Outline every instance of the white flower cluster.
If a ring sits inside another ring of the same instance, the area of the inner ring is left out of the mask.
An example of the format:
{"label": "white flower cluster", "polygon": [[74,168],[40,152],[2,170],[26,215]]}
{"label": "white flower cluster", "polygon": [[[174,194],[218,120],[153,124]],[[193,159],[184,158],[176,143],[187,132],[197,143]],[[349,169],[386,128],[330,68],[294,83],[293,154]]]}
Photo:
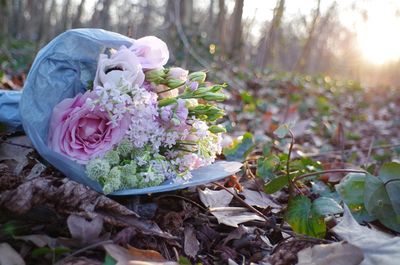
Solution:
{"label": "white flower cluster", "polygon": [[[98,70],[93,91],[98,97],[88,99],[87,103],[92,107],[108,113],[110,122],[117,130],[122,121],[127,125],[124,134],[124,139],[101,157],[93,157],[86,166],[87,175],[101,184],[105,193],[110,193],[117,190],[132,188],[141,188],[160,185],[167,180],[182,182],[191,179],[191,170],[213,163],[217,154],[221,152],[221,130],[214,126],[209,127],[207,122],[214,122],[223,115],[223,111],[212,104],[199,104],[199,98],[203,102],[224,100],[225,96],[217,91],[225,86],[219,85],[207,87],[205,83],[205,72],[196,72],[188,75],[188,71],[178,68],[147,70],[143,66],[131,65],[141,62],[141,59],[124,59],[128,56],[133,56],[132,51],[123,47],[109,58],[101,55]],[[136,50],[138,56],[148,49],[141,50]],[[145,69],[145,74],[141,74],[141,68]]]}

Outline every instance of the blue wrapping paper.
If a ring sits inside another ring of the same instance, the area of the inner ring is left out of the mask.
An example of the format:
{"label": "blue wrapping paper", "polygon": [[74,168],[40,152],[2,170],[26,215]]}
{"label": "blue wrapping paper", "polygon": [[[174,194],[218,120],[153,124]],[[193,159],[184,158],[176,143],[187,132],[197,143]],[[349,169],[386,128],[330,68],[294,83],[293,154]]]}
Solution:
{"label": "blue wrapping paper", "polygon": [[[61,34],[40,50],[27,77],[19,106],[21,122],[26,133],[41,156],[71,179],[86,185],[97,191],[102,192],[100,184],[87,177],[83,166],[63,155],[55,152],[48,148],[47,143],[49,122],[51,117],[53,108],[61,101],[66,98],[71,98],[80,92],[84,93],[88,85],[94,80],[99,54],[104,53],[108,47],[117,49],[123,45],[129,47],[134,40],[119,34],[98,29],[74,29]],[[189,182],[183,183],[172,183],[166,182],[159,186],[141,189],[131,189],[112,193],[112,195],[128,195],[152,193],[169,191],[202,184],[229,176],[240,170],[241,164],[236,162],[217,162],[215,164],[192,171],[193,178]],[[9,112],[10,121],[18,123],[18,116],[14,110]]]}
{"label": "blue wrapping paper", "polygon": [[19,103],[21,98],[22,92],[18,91],[0,90],[0,123],[3,123],[14,129],[17,129],[21,127],[21,120],[19,112]]}

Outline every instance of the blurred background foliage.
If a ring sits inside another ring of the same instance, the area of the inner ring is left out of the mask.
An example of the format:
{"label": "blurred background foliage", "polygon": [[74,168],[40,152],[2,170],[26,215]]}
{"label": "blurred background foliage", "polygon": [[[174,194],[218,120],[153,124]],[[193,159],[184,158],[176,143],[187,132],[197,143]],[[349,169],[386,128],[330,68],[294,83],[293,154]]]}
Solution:
{"label": "blurred background foliage", "polygon": [[[364,1],[305,0],[300,2],[291,0],[260,1],[242,0],[210,0],[206,1],[178,0],[51,0],[32,1],[28,0],[0,0],[0,70],[5,71],[26,70],[27,62],[31,62],[35,52],[57,35],[71,28],[86,27],[96,27],[117,32],[137,38],[147,35],[155,35],[165,40],[171,51],[170,64],[178,64],[191,69],[215,69],[230,73],[234,71],[250,72],[286,71],[307,74],[322,74],[336,77],[360,80],[363,84],[372,85],[380,84],[391,85],[398,85],[400,81],[398,57],[378,64],[372,63],[363,57],[360,47],[366,46],[357,37],[357,31],[363,32],[369,29],[358,26],[351,27],[351,23],[367,23],[369,14],[388,3],[372,1]],[[393,10],[388,16],[396,16],[400,11]],[[391,30],[378,23],[382,31]],[[349,23],[349,17],[354,17],[354,21]],[[384,38],[382,42],[390,42]]]}

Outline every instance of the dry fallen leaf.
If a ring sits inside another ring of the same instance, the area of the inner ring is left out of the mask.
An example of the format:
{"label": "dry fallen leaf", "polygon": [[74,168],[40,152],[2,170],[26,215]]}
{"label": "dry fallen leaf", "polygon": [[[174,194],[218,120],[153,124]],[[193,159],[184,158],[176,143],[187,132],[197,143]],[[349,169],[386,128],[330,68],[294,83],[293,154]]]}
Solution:
{"label": "dry fallen leaf", "polygon": [[140,261],[150,261],[163,262],[167,260],[158,252],[153,250],[144,250],[133,247],[129,245],[128,246],[128,250],[131,255],[135,257],[135,259],[136,259]]}
{"label": "dry fallen leaf", "polygon": [[195,231],[192,226],[186,225],[184,231],[184,251],[186,255],[192,257],[192,258],[196,257],[197,254],[200,248],[200,244],[197,238],[196,239],[196,235]]}
{"label": "dry fallen leaf", "polygon": [[90,259],[85,257],[70,257],[64,261],[64,259],[61,263],[57,263],[57,265],[101,265],[104,263],[97,260]]}
{"label": "dry fallen leaf", "polygon": [[20,136],[18,137],[11,137],[7,139],[7,143],[2,143],[0,146],[0,161],[7,162],[12,170],[15,176],[19,176],[21,173],[24,167],[28,165],[28,154],[34,150],[31,148],[22,147],[25,146],[30,147],[31,145],[28,136]]}
{"label": "dry fallen leaf", "polygon": [[93,243],[99,240],[99,236],[102,231],[103,227],[103,219],[99,216],[97,216],[90,221],[89,221],[82,217],[72,214],[67,218],[67,224],[72,238],[79,240],[82,245],[85,245]]}
{"label": "dry fallen leaf", "polygon": [[0,246],[0,265],[25,265],[25,262],[19,254],[7,243],[1,243]]}
{"label": "dry fallen leaf", "polygon": [[[233,198],[233,195],[228,192],[229,191],[223,190],[211,190],[207,188],[203,190],[199,190],[199,195],[200,199],[204,205],[211,208],[216,207],[224,207],[229,205]],[[232,191],[233,191],[233,188],[228,189]]]}
{"label": "dry fallen leaf", "polygon": [[247,189],[244,189],[242,193],[239,193],[245,197],[245,202],[249,204],[249,205],[256,206],[262,208],[268,208],[266,207],[276,208],[280,209],[282,207],[273,201],[271,196],[263,192],[259,191],[255,191]]}
{"label": "dry fallen leaf", "polygon": [[[149,250],[143,250],[139,251],[136,249],[132,251],[135,248],[126,249],[117,245],[113,244],[105,244],[103,246],[108,254],[117,261],[116,265],[159,265],[163,264],[168,265],[180,265],[175,262],[170,262],[163,259],[163,261],[160,261],[160,257],[162,258],[161,254],[156,256],[154,253],[155,251]],[[142,254],[147,251],[151,254],[144,255],[146,254]]]}
{"label": "dry fallen leaf", "polygon": [[56,240],[57,239],[52,238],[47,235],[43,234],[32,234],[34,235],[18,236],[14,236],[15,239],[23,240],[24,241],[28,241],[32,242],[35,246],[40,247],[55,245],[54,244]]}
{"label": "dry fallen leaf", "polygon": [[361,249],[351,244],[344,242],[334,242],[336,243],[328,244],[317,245],[301,250],[298,254],[298,261],[297,265],[318,265],[322,264],[327,265],[357,265],[361,263],[364,258],[363,251],[362,253]]}
{"label": "dry fallen leaf", "polygon": [[[264,219],[258,215],[248,211],[247,208],[241,207],[227,207],[233,199],[233,195],[225,190],[220,190],[216,191],[212,190],[206,188],[205,191],[199,190],[199,196],[204,205],[208,207],[211,214],[213,214],[217,219],[219,224],[223,224],[234,227],[238,227],[238,224],[243,223],[249,221],[257,220],[264,221]],[[229,189],[234,192],[233,188]]]}
{"label": "dry fallen leaf", "polygon": [[370,229],[364,226],[359,225],[352,215],[347,206],[345,204],[343,220],[331,230],[339,236],[339,237],[362,250],[364,255],[364,259],[361,265],[372,265],[376,264],[395,265],[399,264],[400,256],[400,237],[394,237],[383,232]]}
{"label": "dry fallen leaf", "polygon": [[239,224],[245,222],[258,220],[259,221],[265,221],[265,219],[254,213],[248,211],[247,208],[241,207],[217,207],[215,208],[210,208],[210,213],[214,215],[217,219],[219,224],[223,224],[234,227],[238,227]]}
{"label": "dry fallen leaf", "polygon": [[24,214],[37,205],[46,205],[54,209],[56,212],[66,214],[76,213],[86,218],[92,219],[98,216],[102,217],[105,222],[115,226],[124,227],[132,226],[140,230],[144,234],[157,236],[172,239],[176,238],[171,235],[162,231],[157,224],[151,221],[142,219],[134,212],[124,206],[105,196],[94,191],[87,187],[66,178],[62,179],[51,176],[43,176],[28,180],[12,190],[7,190],[0,193],[0,209],[6,209],[12,213],[17,214]]}

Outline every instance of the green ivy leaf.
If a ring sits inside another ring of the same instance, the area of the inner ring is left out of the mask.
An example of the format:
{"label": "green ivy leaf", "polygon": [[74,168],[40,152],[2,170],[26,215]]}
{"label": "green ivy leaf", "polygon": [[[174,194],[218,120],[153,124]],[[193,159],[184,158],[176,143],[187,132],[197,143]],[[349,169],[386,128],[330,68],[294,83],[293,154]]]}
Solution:
{"label": "green ivy leaf", "polygon": [[237,161],[241,162],[245,160],[247,156],[252,150],[255,147],[253,135],[250,133],[246,132],[243,136],[235,140],[234,141],[232,146],[224,148],[223,150],[223,154],[225,155],[226,160],[231,161]]}
{"label": "green ivy leaf", "polygon": [[[364,199],[365,207],[370,214],[377,217],[381,223],[393,230],[400,232],[400,217],[395,211],[390,198],[383,181],[378,177],[367,175],[365,183],[365,195]],[[400,193],[392,194],[394,200],[399,200]],[[398,186],[400,184],[397,182],[392,182],[393,184],[397,183]],[[398,192],[400,191],[398,188]]]}
{"label": "green ivy leaf", "polygon": [[288,180],[287,176],[279,176],[281,177],[277,177],[269,181],[264,187],[264,191],[268,194],[272,194],[278,191],[288,184]]}
{"label": "green ivy leaf", "polygon": [[275,155],[271,155],[266,157],[257,159],[257,166],[256,175],[264,179],[265,180],[267,179],[271,179],[275,177],[275,175],[274,171],[277,165],[280,163],[280,158]]}
{"label": "green ivy leaf", "polygon": [[400,215],[400,163],[392,162],[388,163],[387,163],[382,166],[379,172],[379,178],[385,183],[385,187],[392,205],[394,210],[397,215]]}
{"label": "green ivy leaf", "polygon": [[326,230],[326,226],[323,217],[316,212],[315,211],[312,206],[311,200],[305,196],[301,195],[289,200],[287,211],[285,215],[285,219],[291,226],[294,231],[298,233],[320,238],[324,237]]}
{"label": "green ivy leaf", "polygon": [[287,124],[282,124],[284,125],[281,125],[273,132],[277,137],[281,139],[285,137],[289,134],[289,128]]}
{"label": "green ivy leaf", "polygon": [[350,173],[343,178],[340,183],[335,186],[336,189],[343,201],[347,204],[353,215],[355,219],[359,222],[368,222],[372,221],[376,219],[375,217],[371,216],[365,208],[364,201],[364,197],[365,181],[366,175],[361,173]]}
{"label": "green ivy leaf", "polygon": [[107,254],[105,257],[105,259],[103,263],[103,265],[116,265],[117,263],[117,261],[109,255]]}
{"label": "green ivy leaf", "polygon": [[179,264],[182,265],[190,265],[192,264],[188,258],[183,256],[180,256],[178,262],[179,260]]}
{"label": "green ivy leaf", "polygon": [[318,214],[322,216],[332,215],[342,213],[343,209],[334,199],[326,197],[320,197],[313,201],[312,205],[312,209]]}

